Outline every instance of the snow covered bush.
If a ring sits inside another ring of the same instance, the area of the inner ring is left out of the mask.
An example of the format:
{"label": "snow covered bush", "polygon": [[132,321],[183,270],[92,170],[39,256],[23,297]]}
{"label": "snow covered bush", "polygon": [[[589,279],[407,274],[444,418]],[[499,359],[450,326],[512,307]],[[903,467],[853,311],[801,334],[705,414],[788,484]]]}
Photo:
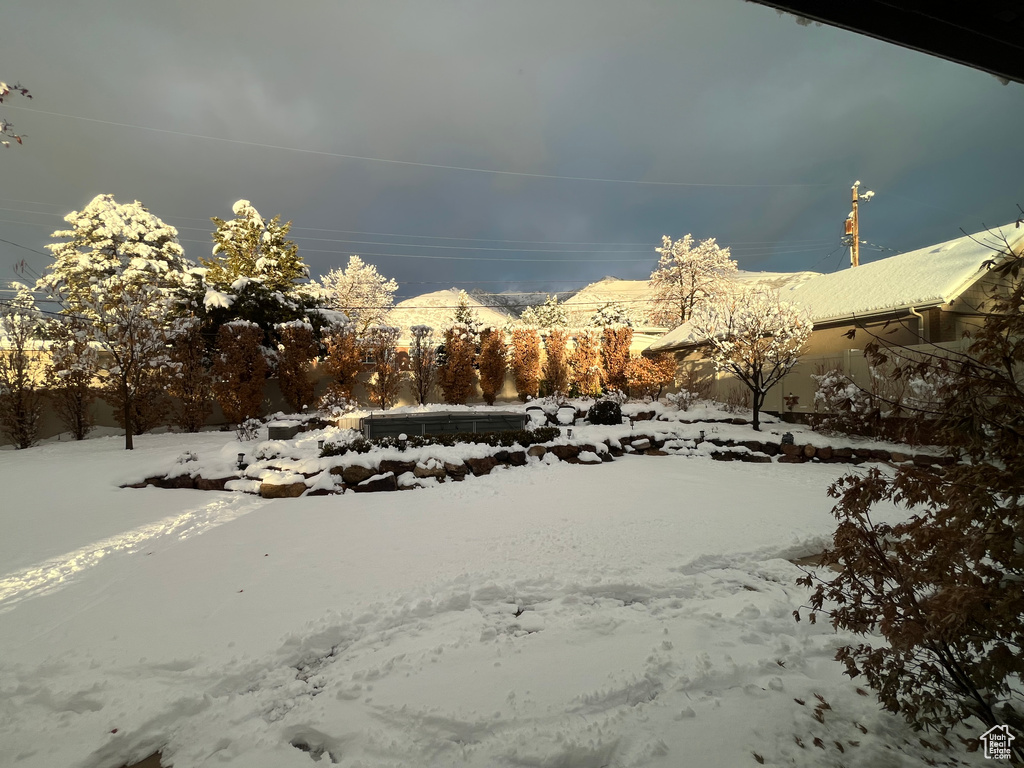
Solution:
{"label": "snow covered bush", "polygon": [[402,380],[402,373],[399,366],[397,344],[400,332],[400,328],[383,325],[372,325],[367,328],[363,344],[364,348],[373,361],[373,372],[367,384],[371,402],[383,409],[388,409],[397,401]]}
{"label": "snow covered bush", "polygon": [[458,323],[447,329],[444,333],[441,353],[439,357],[437,377],[444,402],[450,404],[465,404],[473,392],[475,384],[474,362],[476,357],[476,348],[475,335],[470,325]]}
{"label": "snow covered bush", "polygon": [[685,365],[677,368],[676,377],[676,382],[679,386],[678,392],[666,394],[666,401],[684,412],[698,402],[709,399],[712,385],[712,377],[704,374],[698,367],[691,365]]}
{"label": "snow covered bush", "polygon": [[170,354],[172,365],[169,392],[178,401],[174,421],[183,430],[194,433],[202,429],[213,410],[213,380],[210,361],[201,329],[200,321],[196,318],[183,318],[176,329]]}
{"label": "snow covered bush", "polygon": [[514,328],[511,332],[511,343],[510,366],[513,374],[515,386],[520,400],[525,401],[538,396],[541,375],[540,358],[540,337],[538,332],[531,328]]}
{"label": "snow covered bush", "polygon": [[524,325],[533,326],[539,328],[567,327],[569,321],[567,312],[564,305],[560,303],[557,296],[548,296],[543,304],[528,307],[521,313],[520,320]]}
{"label": "snow covered bush", "polygon": [[46,384],[50,402],[59,420],[71,433],[76,440],[83,440],[94,427],[94,419],[90,409],[98,394],[93,384],[100,368],[98,352],[89,342],[89,333],[82,321],[72,317],[57,319],[47,325],[46,334],[49,340],[49,361],[46,371]]}
{"label": "snow covered bush", "polygon": [[262,427],[262,422],[256,418],[249,418],[239,423],[235,431],[238,442],[251,441],[258,438]]}
{"label": "snow covered bush", "polygon": [[603,373],[601,365],[599,341],[596,331],[589,329],[582,329],[576,332],[574,348],[569,359],[570,374],[571,378],[570,390],[572,394],[585,397],[592,397],[600,394],[603,382]]}
{"label": "snow covered bush", "polygon": [[564,396],[568,394],[570,382],[570,371],[567,347],[569,339],[569,332],[561,328],[552,328],[547,333],[544,340],[545,350],[545,359],[543,369],[546,392],[551,395],[559,395]]}
{"label": "snow covered bush", "polygon": [[311,362],[317,356],[318,345],[314,337],[313,327],[307,322],[297,320],[280,324],[276,327],[280,341],[278,351],[276,371],[280,388],[285,401],[294,412],[299,412],[304,408],[313,404],[315,384],[311,377]]}
{"label": "snow covered bush", "polygon": [[589,410],[586,416],[586,420],[592,424],[603,425],[621,425],[622,421],[622,413],[620,404],[615,399],[607,398],[603,398],[595,403]]}
{"label": "snow covered bush", "polygon": [[[913,419],[930,418],[949,456],[962,459],[939,470],[907,463],[897,467],[894,474],[876,469],[843,477],[829,491],[839,501],[833,511],[839,522],[831,548],[823,554],[822,563],[839,571],[824,581],[808,574],[802,583],[815,589],[810,599],[811,619],[819,612],[829,616],[834,626],[864,636],[864,643],[842,647],[837,655],[851,677],[863,675],[887,710],[901,714],[915,727],[943,732],[973,717],[982,723],[979,731],[1006,725],[1020,733],[1024,728],[1024,484],[1024,454],[1021,450],[1021,426],[1024,422],[1024,284],[1018,278],[1024,258],[1007,250],[989,265],[998,284],[1012,286],[1004,293],[993,290],[983,324],[964,351],[894,362],[899,351],[869,343],[864,352],[874,365],[892,365],[893,375],[910,380],[947,379],[933,413],[911,413]],[[892,526],[873,522],[872,508],[888,502],[914,507],[915,513],[907,522]],[[1024,746],[1013,744],[1013,759],[1024,763]],[[977,738],[968,740],[968,748],[978,749]]]}
{"label": "snow covered bush", "polygon": [[687,234],[683,239],[674,241],[669,236],[663,236],[663,246],[655,249],[660,255],[658,266],[651,275],[649,285],[654,291],[652,319],[655,323],[674,328],[689,320],[698,306],[704,302],[715,301],[732,290],[733,280],[737,272],[736,262],[731,259],[729,249],[719,247],[714,238],[704,240],[695,246],[691,235]]}
{"label": "snow covered bush", "polygon": [[700,305],[692,319],[695,332],[706,341],[709,356],[718,370],[732,374],[748,388],[751,394],[754,430],[760,430],[759,414],[768,391],[790,371],[799,359],[804,345],[812,330],[812,323],[794,306],[782,301],[774,290],[763,287],[735,291],[714,304],[706,303]]}
{"label": "snow covered bush", "polygon": [[227,421],[234,424],[240,424],[262,413],[265,382],[268,366],[262,345],[263,331],[257,324],[243,320],[235,320],[222,325],[217,335],[217,352],[214,359],[213,373],[214,379],[213,391]]}
{"label": "snow covered bush", "polygon": [[507,350],[504,331],[497,329],[489,328],[484,330],[481,336],[481,350],[479,358],[479,371],[481,391],[485,402],[489,405],[494,405],[497,396],[504,386],[507,367]]}
{"label": "snow covered bush", "polygon": [[383,324],[393,306],[398,285],[394,280],[383,277],[374,265],[365,263],[359,256],[353,254],[344,270],[332,268],[315,286],[321,291],[321,301],[329,308],[343,312],[355,324],[357,335],[362,336],[371,325]]}
{"label": "snow covered bush", "polygon": [[409,350],[412,387],[418,404],[423,405],[427,403],[436,379],[437,369],[437,356],[433,330],[430,326],[422,325],[415,325],[410,328],[411,338],[411,345]]}
{"label": "snow covered bush", "polygon": [[603,327],[601,341],[601,357],[605,386],[627,392],[628,384],[626,368],[630,358],[630,346],[632,342],[633,330],[630,326],[619,325]]}
{"label": "snow covered bush", "polygon": [[9,304],[0,305],[0,428],[19,449],[29,448],[38,441],[39,423],[42,410],[41,390],[44,376],[43,366],[38,358],[38,339],[43,324],[31,292],[26,285],[11,283],[17,294]]}
{"label": "snow covered bush", "polygon": [[600,308],[591,316],[589,324],[596,327],[621,326],[634,326],[633,313],[620,302],[608,302]]}

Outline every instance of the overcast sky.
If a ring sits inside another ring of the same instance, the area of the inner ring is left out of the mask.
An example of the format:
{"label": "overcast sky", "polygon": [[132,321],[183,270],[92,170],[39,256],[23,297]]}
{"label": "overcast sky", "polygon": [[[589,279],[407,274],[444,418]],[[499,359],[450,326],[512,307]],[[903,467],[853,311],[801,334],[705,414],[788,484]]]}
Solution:
{"label": "overcast sky", "polygon": [[24,258],[38,272],[50,261],[39,253],[64,215],[102,192],[142,203],[178,230],[189,258],[210,255],[210,216],[230,217],[234,200],[248,198],[264,216],[294,221],[293,236],[315,276],[358,254],[401,283],[401,297],[458,285],[496,290],[565,290],[610,275],[633,280],[650,276],[662,234],[718,238],[745,270],[831,271],[849,264],[848,251],[837,249],[854,179],[877,193],[861,211],[862,238],[889,250],[863,250],[864,262],[1014,220],[1022,202],[1024,87],[945,61],[832,28],[797,25],[793,18],[741,0],[441,2],[264,2],[260,0],[61,2],[10,0],[0,27],[0,79],[25,84],[35,97],[0,108],[26,142],[0,152],[0,239],[0,259],[0,280],[16,279],[13,266]]}

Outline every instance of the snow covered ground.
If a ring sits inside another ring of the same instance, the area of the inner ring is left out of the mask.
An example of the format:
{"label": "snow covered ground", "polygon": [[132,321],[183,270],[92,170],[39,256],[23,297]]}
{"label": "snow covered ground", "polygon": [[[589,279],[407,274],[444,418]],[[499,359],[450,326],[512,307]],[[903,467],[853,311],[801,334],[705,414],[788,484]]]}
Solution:
{"label": "snow covered ground", "polygon": [[[789,559],[819,552],[834,526],[825,487],[849,466],[718,463],[703,456],[626,457],[596,467],[541,463],[417,491],[274,500],[239,493],[117,488],[190,449],[201,456],[227,451],[233,434],[143,435],[129,454],[118,436],[0,453],[0,714],[0,766],[115,768],[161,751],[164,765],[298,768],[317,762],[347,766],[525,766],[551,768],[784,765],[917,766],[933,755],[899,719],[880,712],[873,696],[862,696],[832,658],[836,644],[851,639],[791,617],[807,596]],[[896,520],[906,511],[879,509],[878,519]]]}

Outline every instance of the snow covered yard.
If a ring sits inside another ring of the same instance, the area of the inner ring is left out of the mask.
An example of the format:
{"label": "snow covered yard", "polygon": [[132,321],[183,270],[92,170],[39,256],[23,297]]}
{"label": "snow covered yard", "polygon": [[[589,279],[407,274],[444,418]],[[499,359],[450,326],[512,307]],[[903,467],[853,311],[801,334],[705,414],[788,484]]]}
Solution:
{"label": "snow covered yard", "polygon": [[[0,481],[5,493],[0,525],[0,766],[115,768],[161,750],[164,765],[187,766],[414,766],[446,765],[575,767],[709,765],[921,765],[929,753],[899,719],[879,712],[873,696],[861,696],[831,658],[839,638],[827,626],[793,622],[792,611],[807,598],[788,559],[819,552],[834,526],[824,488],[850,466],[717,463],[704,456],[627,457],[596,467],[542,463],[410,492],[270,500],[239,493],[116,487],[187,450],[218,452],[231,434],[141,436],[129,454],[118,437],[0,452]],[[878,519],[896,520],[907,513],[887,508]]]}

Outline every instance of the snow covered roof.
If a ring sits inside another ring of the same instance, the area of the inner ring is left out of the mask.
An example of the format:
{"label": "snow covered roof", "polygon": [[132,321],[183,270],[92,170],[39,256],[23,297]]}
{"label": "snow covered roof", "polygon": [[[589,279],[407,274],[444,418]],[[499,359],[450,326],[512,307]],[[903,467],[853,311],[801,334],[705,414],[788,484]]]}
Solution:
{"label": "snow covered roof", "polygon": [[[448,289],[421,295],[403,301],[397,304],[388,315],[387,323],[402,328],[403,337],[408,336],[408,329],[415,325],[426,325],[432,327],[438,333],[451,324],[455,308],[458,304],[460,292],[456,289]],[[502,327],[511,319],[510,315],[496,309],[484,305],[472,296],[468,296],[468,304],[485,327],[489,326]]]}
{"label": "snow covered roof", "polygon": [[[985,263],[995,257],[1009,245],[1015,254],[1024,250],[1024,231],[1010,225],[987,230],[834,273],[782,284],[777,287],[783,300],[801,307],[815,324],[858,318],[910,308],[921,308],[948,303],[959,296],[986,272]],[[688,323],[673,330],[648,347],[648,351],[655,352],[685,347],[701,342]]]}

